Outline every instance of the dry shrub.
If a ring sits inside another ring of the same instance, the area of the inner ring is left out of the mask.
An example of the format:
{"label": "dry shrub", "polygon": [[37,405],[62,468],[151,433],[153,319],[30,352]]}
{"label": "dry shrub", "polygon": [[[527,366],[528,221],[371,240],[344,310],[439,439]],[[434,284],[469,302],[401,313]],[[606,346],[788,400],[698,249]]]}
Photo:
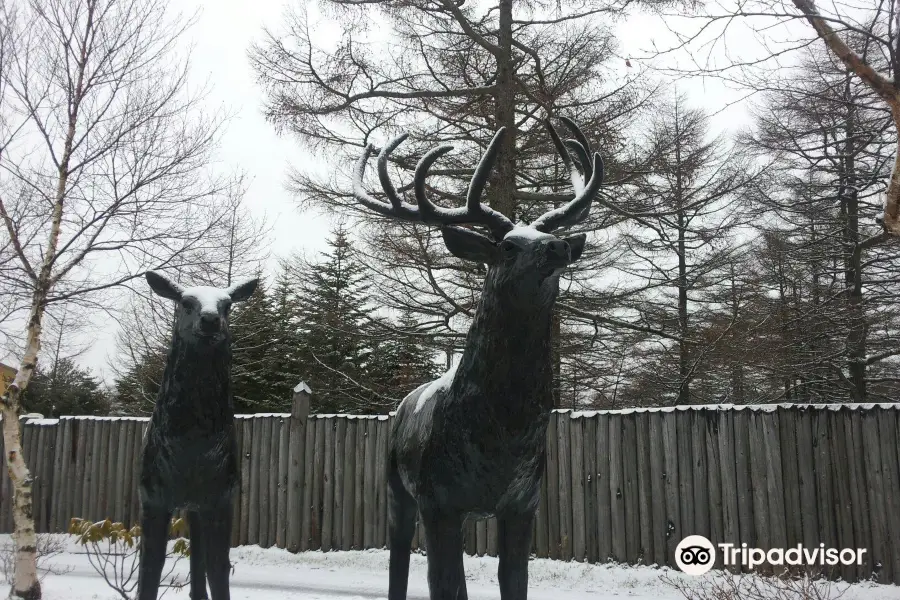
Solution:
{"label": "dry shrub", "polygon": [[[66,545],[64,539],[47,534],[37,534],[37,568],[40,580],[44,578],[47,574],[62,575],[71,571],[71,567],[47,564],[48,559],[64,553]],[[12,585],[14,581],[16,546],[14,540],[11,539],[0,545],[0,569],[7,584]]]}
{"label": "dry shrub", "polygon": [[[141,528],[137,524],[128,529],[121,523],[108,520],[93,522],[87,520],[72,518],[68,532],[76,537],[76,542],[84,547],[90,563],[97,573],[101,575],[108,585],[125,600],[132,600],[132,595],[138,583],[139,558],[140,554],[139,547]],[[186,537],[186,524],[182,518],[172,520],[170,527],[170,535],[176,539],[171,551],[166,556],[169,567],[163,574],[160,585],[164,593],[170,589],[180,589],[189,583],[189,576],[183,581],[175,572],[178,562],[190,556],[190,544]]]}
{"label": "dry shrub", "polygon": [[763,576],[756,574],[737,575],[724,571],[714,571],[703,577],[691,578],[674,577],[668,574],[662,575],[661,579],[667,584],[674,588],[687,600],[838,600],[847,591],[825,579],[810,578],[809,576],[787,573],[771,576]]}

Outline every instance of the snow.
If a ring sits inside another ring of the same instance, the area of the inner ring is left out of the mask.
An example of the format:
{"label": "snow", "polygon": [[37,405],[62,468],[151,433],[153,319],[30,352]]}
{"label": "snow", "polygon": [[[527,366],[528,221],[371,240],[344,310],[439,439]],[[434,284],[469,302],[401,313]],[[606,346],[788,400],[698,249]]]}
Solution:
{"label": "snow", "polygon": [[[668,413],[677,411],[681,412],[689,410],[702,411],[746,411],[773,412],[779,409],[820,410],[830,410],[835,411],[846,410],[863,411],[877,409],[900,410],[900,402],[893,403],[844,403],[798,404],[787,403],[747,405],[722,404],[686,405],[666,407],[651,407],[616,409],[585,410],[557,409],[552,412],[563,414],[569,414],[571,418],[588,418],[598,415],[622,415],[638,413]],[[149,421],[149,417],[111,416],[80,416],[63,416],[59,418],[41,418],[21,417],[27,424],[46,425],[58,424],[59,420],[86,420],[119,421],[123,420],[145,422]],[[387,414],[373,415],[335,414],[311,414],[308,418],[334,418],[386,420],[396,415],[396,411],[392,411]],[[236,419],[250,419],[260,417],[290,418],[290,413],[258,413],[256,414],[235,414]],[[454,367],[440,378],[419,387],[444,385],[444,378],[455,372]],[[419,399],[423,406],[436,387],[432,390],[426,390]]]}
{"label": "snow", "polygon": [[[839,411],[843,410],[864,411],[873,409],[900,410],[900,402],[894,403],[847,403],[795,404],[789,403],[746,405],[724,404],[682,405],[667,407],[651,407],[616,409],[585,410],[557,409],[552,412],[563,414],[569,414],[571,419],[590,418],[597,415],[623,415],[639,413],[669,413],[677,411],[681,412],[689,410],[702,411],[736,411],[773,412],[780,409],[819,410]],[[61,420],[137,421],[148,422],[150,417],[109,416],[78,416],[55,418],[39,418],[21,417],[27,424],[44,425],[56,425]],[[386,420],[397,415],[395,410],[385,414],[376,415],[332,414],[311,414],[308,418],[333,418]],[[251,419],[259,417],[267,417],[290,418],[290,413],[259,413],[255,414],[236,414],[235,419]],[[454,367],[438,379],[419,387],[450,384],[443,379],[456,371]],[[426,390],[418,400],[416,410],[422,407],[427,400],[428,395],[437,389]]]}
{"label": "snow", "polygon": [[200,303],[200,314],[208,312],[217,314],[220,301],[226,300],[230,301],[230,294],[225,290],[209,286],[193,286],[185,289],[181,297],[193,297]]}
{"label": "snow", "polygon": [[[346,414],[336,413],[332,413],[328,414],[318,414],[310,415],[310,418],[322,419],[327,418],[343,418],[351,420],[388,420],[389,416],[380,414],[372,415]],[[256,415],[250,415],[247,417],[251,418]],[[289,417],[291,415],[285,415]],[[396,413],[391,413],[392,415]]]}
{"label": "snow", "polygon": [[[235,600],[380,600],[386,598],[388,583],[388,552],[383,550],[356,552],[309,552],[292,554],[284,550],[246,546],[231,550],[230,557],[235,569],[231,578],[231,597]],[[534,559],[529,568],[529,599],[534,600],[624,600],[684,600],[681,595],[660,578],[664,575],[680,581],[700,582],[704,578],[692,578],[674,570],[614,565],[602,565]],[[69,569],[67,573],[47,575],[43,581],[44,599],[111,600],[118,597],[94,571],[81,547],[69,542],[67,552],[47,561],[56,571]],[[465,556],[465,568],[469,597],[473,600],[498,600],[500,596],[496,576],[498,562],[496,558]],[[900,587],[867,584],[835,584],[841,589],[847,588],[841,600],[900,600]],[[412,554],[408,599],[427,600],[426,559],[422,554]],[[169,590],[164,597],[177,600],[188,600],[189,590],[185,588],[179,591]],[[188,563],[185,559],[179,563],[179,571],[186,575]],[[9,543],[9,536],[0,536],[3,543]]]}
{"label": "snow", "polygon": [[886,409],[900,410],[900,403],[832,403],[810,404],[795,404],[791,403],[736,405],[727,403],[723,404],[681,405],[666,407],[643,407],[619,409],[609,409],[574,411],[570,409],[558,409],[553,412],[570,414],[571,418],[592,417],[596,415],[624,415],[638,413],[661,413],[682,412],[690,410],[701,411],[733,411],[774,412],[781,409],[818,410],[828,410],[835,411],[846,410],[863,411],[877,408]]}
{"label": "snow", "polygon": [[425,405],[428,400],[439,390],[449,387],[452,382],[457,370],[458,363],[453,366],[439,378],[430,383],[426,389],[418,396],[415,408],[413,413],[418,413]]}
{"label": "snow", "polygon": [[576,196],[578,196],[584,191],[585,187],[585,182],[581,174],[578,170],[573,164],[570,168],[570,177],[574,190]]}
{"label": "snow", "polygon": [[539,231],[533,227],[529,226],[517,225],[504,236],[504,239],[511,238],[517,238],[527,240],[536,240],[551,237],[550,235]]}
{"label": "snow", "polygon": [[[408,394],[401,400],[400,405],[401,405],[407,400],[412,397],[418,392],[423,389],[428,387],[434,382],[426,382],[416,387],[413,391]],[[390,418],[396,416],[396,411],[391,411],[389,414]]]}
{"label": "snow", "polygon": [[311,395],[311,390],[305,382],[301,381],[293,390],[295,394],[296,393],[304,392]]}

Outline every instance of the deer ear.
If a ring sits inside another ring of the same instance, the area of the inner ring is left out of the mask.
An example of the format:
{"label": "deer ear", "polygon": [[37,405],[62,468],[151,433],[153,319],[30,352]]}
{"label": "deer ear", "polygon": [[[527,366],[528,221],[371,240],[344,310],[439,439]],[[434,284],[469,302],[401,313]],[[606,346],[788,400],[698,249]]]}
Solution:
{"label": "deer ear", "polygon": [[494,264],[498,252],[496,243],[487,237],[471,230],[452,226],[442,227],[442,233],[446,247],[456,257],[467,260],[489,264]]}
{"label": "deer ear", "polygon": [[577,261],[581,256],[585,247],[586,235],[582,233],[563,238],[570,246],[570,254],[572,262]]}
{"label": "deer ear", "polygon": [[228,288],[227,292],[231,298],[233,302],[240,302],[246,300],[253,294],[257,287],[258,283],[258,278],[254,278],[237,283]]}
{"label": "deer ear", "polygon": [[146,279],[154,293],[162,297],[176,301],[180,300],[182,296],[183,290],[181,286],[164,275],[153,271],[148,271],[145,275]]}

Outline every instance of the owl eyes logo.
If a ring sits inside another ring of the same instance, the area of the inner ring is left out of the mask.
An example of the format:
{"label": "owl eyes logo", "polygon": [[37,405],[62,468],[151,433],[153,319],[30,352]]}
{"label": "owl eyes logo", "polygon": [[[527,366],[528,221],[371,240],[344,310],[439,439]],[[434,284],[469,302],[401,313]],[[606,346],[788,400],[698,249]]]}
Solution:
{"label": "owl eyes logo", "polygon": [[708,549],[701,546],[693,546],[682,549],[681,562],[687,565],[704,565],[708,563],[710,559],[710,552]]}
{"label": "owl eyes logo", "polygon": [[716,552],[712,542],[703,536],[693,535],[685,538],[679,543],[675,550],[675,562],[680,569],[687,574],[692,575],[701,575],[711,570],[715,561]]}

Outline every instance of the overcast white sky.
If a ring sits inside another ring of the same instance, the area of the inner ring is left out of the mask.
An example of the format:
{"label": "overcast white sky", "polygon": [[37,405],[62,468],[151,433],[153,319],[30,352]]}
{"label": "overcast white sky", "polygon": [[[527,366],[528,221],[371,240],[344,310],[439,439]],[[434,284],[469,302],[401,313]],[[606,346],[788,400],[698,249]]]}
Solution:
{"label": "overcast white sky", "polygon": [[[239,168],[248,174],[249,184],[246,201],[254,215],[266,217],[273,228],[270,238],[272,257],[285,256],[294,251],[315,251],[324,249],[329,223],[327,217],[313,213],[300,213],[290,193],[285,188],[288,165],[299,165],[311,159],[291,136],[277,136],[271,124],[266,122],[262,114],[263,96],[247,60],[247,51],[252,41],[260,36],[263,26],[277,24],[285,4],[282,0],[180,0],[174,5],[180,5],[184,15],[190,15],[199,10],[197,21],[184,42],[192,47],[191,80],[196,84],[208,82],[210,90],[208,101],[211,108],[224,107],[233,117],[228,124],[218,156],[222,170],[229,171]],[[115,328],[111,326],[99,331],[91,346],[77,360],[99,374],[107,375],[109,358],[114,349]]]}
{"label": "overcast white sky", "polygon": [[[254,214],[267,217],[273,226],[271,245],[273,256],[283,256],[295,251],[315,251],[324,249],[329,223],[326,216],[299,212],[295,200],[285,188],[288,165],[299,165],[312,160],[290,136],[279,137],[262,116],[263,93],[255,81],[247,59],[247,51],[252,41],[259,38],[264,25],[276,27],[286,4],[281,0],[180,0],[186,15],[199,8],[198,20],[185,41],[193,46],[192,78],[197,84],[208,80],[211,90],[208,101],[211,107],[225,106],[234,116],[228,125],[219,156],[223,170],[240,168],[250,175],[248,203]],[[655,40],[659,48],[672,41],[660,17],[639,15],[617,25],[623,55],[632,57],[633,63]],[[741,96],[739,92],[727,90],[718,80],[698,80],[678,82],[678,88],[688,93],[693,102],[707,107],[711,111],[718,111]],[[92,345],[78,360],[99,374],[106,375],[108,360],[113,349],[114,329],[109,328],[96,337]],[[748,124],[745,108],[739,103],[713,119],[715,128],[731,129]],[[670,60],[679,60],[675,54]]]}
{"label": "overcast white sky", "polygon": [[263,93],[255,81],[247,59],[247,51],[252,41],[259,38],[264,25],[277,25],[285,3],[281,0],[181,0],[185,15],[199,9],[198,22],[190,31],[188,43],[193,46],[192,75],[195,81],[208,81],[212,90],[208,100],[212,106],[223,106],[235,115],[228,125],[221,147],[220,157],[224,168],[238,167],[246,171],[252,180],[246,199],[254,214],[267,216],[273,225],[272,250],[275,255],[284,255],[303,248],[323,249],[329,221],[321,216],[300,213],[285,186],[288,165],[299,165],[311,159],[290,136],[277,136],[274,129],[262,116]]}

